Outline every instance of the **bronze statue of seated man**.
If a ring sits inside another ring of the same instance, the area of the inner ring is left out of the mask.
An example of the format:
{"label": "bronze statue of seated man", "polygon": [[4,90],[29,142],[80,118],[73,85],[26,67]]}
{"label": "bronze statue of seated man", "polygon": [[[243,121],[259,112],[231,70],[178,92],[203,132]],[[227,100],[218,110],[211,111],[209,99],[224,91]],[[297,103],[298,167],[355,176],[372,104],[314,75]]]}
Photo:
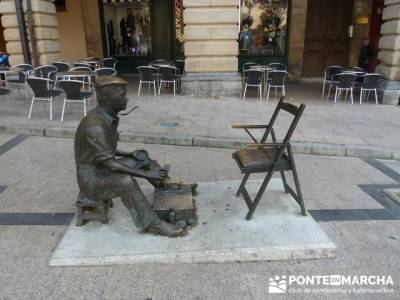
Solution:
{"label": "bronze statue of seated man", "polygon": [[[77,178],[80,189],[80,195],[77,205],[84,206],[80,201],[99,201],[106,202],[113,198],[120,197],[131,216],[135,225],[146,230],[168,236],[176,236],[182,233],[183,229],[178,226],[160,220],[148,202],[134,177],[146,178],[154,187],[166,187],[177,184],[168,177],[168,166],[160,167],[157,161],[151,159],[146,151],[142,150],[128,152],[117,149],[119,112],[126,109],[127,104],[126,89],[127,82],[121,78],[104,76],[98,79],[96,83],[96,90],[98,106],[87,115],[79,124],[75,137],[75,157],[77,172]],[[196,184],[189,185],[194,193]],[[94,203],[87,203],[90,208]]]}

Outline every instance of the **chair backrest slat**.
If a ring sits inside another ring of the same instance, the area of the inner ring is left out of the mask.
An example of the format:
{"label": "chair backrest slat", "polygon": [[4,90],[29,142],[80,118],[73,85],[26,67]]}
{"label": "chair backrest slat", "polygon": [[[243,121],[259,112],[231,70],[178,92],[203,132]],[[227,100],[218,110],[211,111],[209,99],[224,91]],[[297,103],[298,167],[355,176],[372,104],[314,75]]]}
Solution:
{"label": "chair backrest slat", "polygon": [[277,105],[268,125],[269,125],[261,139],[260,143],[265,143],[267,138],[269,135],[277,118],[281,109],[289,113],[294,116],[294,117],[284,138],[282,141],[284,143],[289,143],[292,135],[302,114],[306,105],[302,104],[298,107],[294,105],[289,103],[285,103],[285,97],[283,96],[282,95]]}
{"label": "chair backrest slat", "polygon": [[282,102],[280,108],[294,115],[295,115],[299,112],[298,111],[299,108],[292,104],[283,102],[283,104]]}

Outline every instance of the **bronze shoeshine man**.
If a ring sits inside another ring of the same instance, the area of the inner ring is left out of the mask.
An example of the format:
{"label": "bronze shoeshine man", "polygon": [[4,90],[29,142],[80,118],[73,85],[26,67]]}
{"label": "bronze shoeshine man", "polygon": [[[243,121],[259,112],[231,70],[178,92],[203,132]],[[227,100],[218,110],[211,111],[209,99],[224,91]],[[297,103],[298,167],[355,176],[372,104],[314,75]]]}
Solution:
{"label": "bronze shoeshine man", "polygon": [[128,210],[136,226],[154,232],[169,236],[176,236],[182,232],[182,228],[161,220],[153,210],[140,188],[134,177],[146,178],[155,187],[163,186],[168,180],[167,168],[161,168],[157,161],[151,159],[145,150],[127,152],[117,149],[119,112],[126,109],[127,104],[126,89],[127,82],[119,77],[99,77],[96,83],[96,90],[98,106],[87,115],[79,124],[75,137],[75,157],[78,183],[80,188],[79,201],[100,201],[120,197],[123,203]]}

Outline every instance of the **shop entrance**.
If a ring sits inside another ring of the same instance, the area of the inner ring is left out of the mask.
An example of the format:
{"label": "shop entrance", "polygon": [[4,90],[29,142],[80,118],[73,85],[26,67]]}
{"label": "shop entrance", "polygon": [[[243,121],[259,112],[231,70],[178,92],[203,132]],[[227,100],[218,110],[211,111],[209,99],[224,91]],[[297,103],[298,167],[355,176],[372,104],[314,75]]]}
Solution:
{"label": "shop entrance", "polygon": [[335,65],[346,66],[348,61],[349,41],[349,27],[351,23],[353,8],[353,0],[309,0],[308,3],[304,53],[303,66],[303,76],[321,76],[328,65]]}
{"label": "shop entrance", "polygon": [[176,26],[175,22],[176,6],[182,1],[166,0],[147,0],[105,1],[103,0],[101,12],[104,31],[103,39],[104,51],[105,56],[117,58],[119,62],[118,69],[118,73],[136,73],[137,66],[147,65],[152,61],[156,59],[174,60],[176,57]]}

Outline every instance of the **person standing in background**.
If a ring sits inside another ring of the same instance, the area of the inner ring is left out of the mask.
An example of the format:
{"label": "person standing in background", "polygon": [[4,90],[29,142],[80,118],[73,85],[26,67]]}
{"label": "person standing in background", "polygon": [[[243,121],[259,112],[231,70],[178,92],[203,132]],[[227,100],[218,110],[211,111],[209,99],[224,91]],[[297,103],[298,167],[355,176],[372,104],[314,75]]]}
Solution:
{"label": "person standing in background", "polygon": [[359,63],[358,61],[359,67],[360,67],[367,72],[368,72],[368,66],[371,61],[375,58],[376,54],[376,53],[373,48],[369,41],[370,40],[364,40],[363,43],[363,47],[361,47],[359,54]]}

